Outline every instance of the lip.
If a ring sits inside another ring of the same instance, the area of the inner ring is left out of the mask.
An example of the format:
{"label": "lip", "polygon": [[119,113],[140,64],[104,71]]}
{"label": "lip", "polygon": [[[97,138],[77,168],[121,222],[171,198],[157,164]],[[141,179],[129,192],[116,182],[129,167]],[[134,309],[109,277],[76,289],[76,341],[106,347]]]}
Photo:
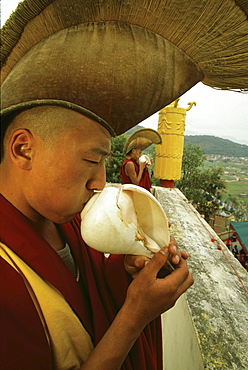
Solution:
{"label": "lip", "polygon": [[89,197],[88,197],[87,201],[84,202],[82,206],[82,208],[80,212],[82,212],[88,202],[96,193],[100,193],[102,190],[98,191],[93,191]]}
{"label": "lip", "polygon": [[95,193],[94,192],[88,197],[87,201],[86,201],[82,204],[82,208],[80,212],[82,212],[82,211],[88,202]]}

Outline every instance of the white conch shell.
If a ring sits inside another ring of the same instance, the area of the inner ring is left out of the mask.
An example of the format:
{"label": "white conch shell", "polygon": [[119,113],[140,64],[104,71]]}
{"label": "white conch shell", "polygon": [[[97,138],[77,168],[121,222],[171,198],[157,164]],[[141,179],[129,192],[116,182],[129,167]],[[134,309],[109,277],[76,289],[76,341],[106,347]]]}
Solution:
{"label": "white conch shell", "polygon": [[92,248],[105,253],[112,254],[127,254],[142,255],[150,257],[164,246],[168,246],[170,238],[167,218],[160,204],[153,195],[144,188],[131,184],[125,184],[118,188],[109,186],[102,191],[94,194],[92,198],[87,203],[81,214],[82,219],[81,230],[82,236],[85,242]]}
{"label": "white conch shell", "polygon": [[139,163],[145,163],[145,162],[149,165],[151,165],[151,161],[149,157],[148,156],[144,154],[145,155],[141,155],[139,158]]}

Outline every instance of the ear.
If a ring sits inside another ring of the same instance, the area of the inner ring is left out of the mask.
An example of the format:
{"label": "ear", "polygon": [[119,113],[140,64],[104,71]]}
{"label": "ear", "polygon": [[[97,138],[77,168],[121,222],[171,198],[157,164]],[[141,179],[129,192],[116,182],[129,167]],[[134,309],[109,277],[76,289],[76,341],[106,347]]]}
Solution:
{"label": "ear", "polygon": [[10,154],[13,161],[20,168],[24,170],[30,170],[32,167],[32,159],[34,139],[33,136],[29,130],[25,129],[18,129],[12,133],[10,140]]}

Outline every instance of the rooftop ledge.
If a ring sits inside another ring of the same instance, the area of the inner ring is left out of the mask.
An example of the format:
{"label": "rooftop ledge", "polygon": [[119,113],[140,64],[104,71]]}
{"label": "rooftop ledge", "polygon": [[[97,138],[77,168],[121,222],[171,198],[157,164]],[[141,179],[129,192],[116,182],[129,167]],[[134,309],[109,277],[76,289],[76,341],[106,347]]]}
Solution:
{"label": "rooftop ledge", "polygon": [[248,355],[247,351],[248,337],[248,274],[209,225],[188,201],[179,189],[171,189],[159,187],[153,187],[155,196],[161,204],[169,220],[172,224],[170,230],[172,235],[176,240],[181,250],[187,251],[189,255],[188,264],[195,280],[194,285],[179,299],[174,307],[163,315],[164,366],[164,370],[199,370],[203,369],[236,370],[248,370]]}

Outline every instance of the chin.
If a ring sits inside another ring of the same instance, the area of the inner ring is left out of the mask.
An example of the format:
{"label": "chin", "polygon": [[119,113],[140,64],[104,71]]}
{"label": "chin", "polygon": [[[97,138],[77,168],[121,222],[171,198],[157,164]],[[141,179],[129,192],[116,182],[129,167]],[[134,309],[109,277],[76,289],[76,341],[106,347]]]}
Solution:
{"label": "chin", "polygon": [[64,224],[71,221],[75,218],[78,213],[74,213],[76,214],[71,215],[61,218],[61,217],[56,220],[53,220],[54,223],[59,224]]}

